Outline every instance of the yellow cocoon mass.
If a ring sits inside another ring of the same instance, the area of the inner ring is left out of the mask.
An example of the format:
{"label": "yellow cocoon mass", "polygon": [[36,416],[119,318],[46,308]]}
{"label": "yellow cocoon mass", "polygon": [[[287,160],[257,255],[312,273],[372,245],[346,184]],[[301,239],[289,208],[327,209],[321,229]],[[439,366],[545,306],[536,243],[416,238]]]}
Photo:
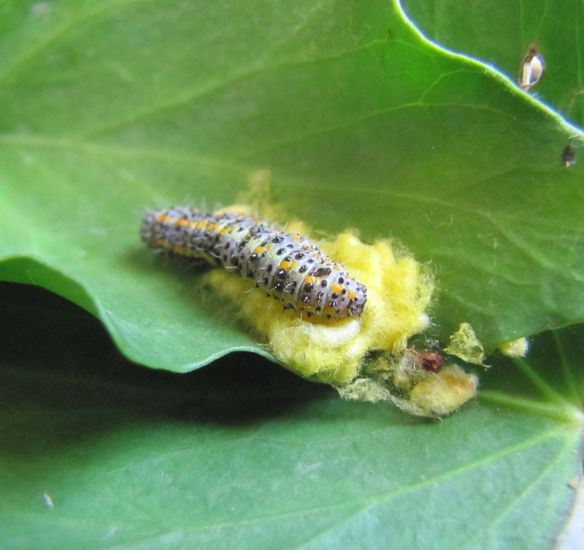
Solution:
{"label": "yellow cocoon mass", "polygon": [[[338,386],[345,384],[357,377],[366,354],[371,351],[398,353],[404,350],[410,337],[424,330],[430,324],[426,312],[434,287],[433,279],[426,268],[412,257],[403,253],[397,253],[390,240],[380,240],[370,245],[363,243],[354,233],[346,232],[331,240],[316,242],[323,252],[344,266],[352,277],[367,286],[367,302],[361,317],[336,321],[320,321],[303,317],[296,311],[282,309],[281,304],[256,289],[253,281],[234,276],[224,270],[213,270],[206,275],[207,282],[218,292],[226,296],[237,305],[241,316],[254,330],[265,338],[273,355],[286,366],[304,377]],[[305,227],[299,222],[292,222],[285,227],[288,233],[306,233]]]}

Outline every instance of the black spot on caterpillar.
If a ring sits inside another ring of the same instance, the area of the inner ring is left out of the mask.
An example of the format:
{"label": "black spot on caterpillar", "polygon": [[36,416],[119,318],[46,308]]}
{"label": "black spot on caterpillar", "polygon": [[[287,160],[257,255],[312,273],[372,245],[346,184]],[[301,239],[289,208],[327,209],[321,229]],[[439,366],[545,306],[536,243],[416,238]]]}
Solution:
{"label": "black spot on caterpillar", "polygon": [[143,240],[151,247],[160,248],[179,255],[203,259],[212,264],[236,271],[242,276],[255,280],[256,286],[284,304],[284,308],[328,319],[340,319],[360,316],[366,302],[366,287],[349,276],[342,265],[330,259],[304,236],[285,233],[274,225],[239,213],[211,213],[178,206],[163,210],[151,210],[144,216],[140,233]]}

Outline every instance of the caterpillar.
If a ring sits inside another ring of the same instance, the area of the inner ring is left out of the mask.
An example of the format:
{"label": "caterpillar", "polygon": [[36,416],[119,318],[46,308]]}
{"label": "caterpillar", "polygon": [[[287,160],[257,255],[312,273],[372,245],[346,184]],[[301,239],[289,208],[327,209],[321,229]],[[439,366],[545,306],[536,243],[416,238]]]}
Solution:
{"label": "caterpillar", "polygon": [[342,265],[330,259],[305,237],[295,234],[288,234],[273,224],[238,213],[212,213],[180,206],[165,209],[152,210],[146,213],[143,219],[140,233],[142,240],[152,247],[163,249],[177,255],[203,259],[212,264],[237,272],[242,276],[255,280],[256,286],[281,302],[285,309],[293,309],[308,316],[327,319],[341,319],[361,316],[367,297],[367,289],[363,284],[350,277]]}

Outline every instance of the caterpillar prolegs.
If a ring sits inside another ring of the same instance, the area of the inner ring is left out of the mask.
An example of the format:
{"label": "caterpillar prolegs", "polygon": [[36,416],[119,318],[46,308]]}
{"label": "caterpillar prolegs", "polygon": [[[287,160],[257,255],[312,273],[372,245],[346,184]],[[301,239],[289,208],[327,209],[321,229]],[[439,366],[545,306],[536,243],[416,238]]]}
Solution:
{"label": "caterpillar prolegs", "polygon": [[150,211],[144,216],[141,229],[141,237],[151,247],[160,248],[179,255],[203,259],[211,263],[234,271],[255,281],[257,287],[281,302],[285,308],[327,319],[339,319],[361,316],[367,298],[365,285],[350,277],[343,266],[329,258],[307,239],[301,235],[289,234],[272,224],[237,213],[211,213],[179,206],[168,209]]}

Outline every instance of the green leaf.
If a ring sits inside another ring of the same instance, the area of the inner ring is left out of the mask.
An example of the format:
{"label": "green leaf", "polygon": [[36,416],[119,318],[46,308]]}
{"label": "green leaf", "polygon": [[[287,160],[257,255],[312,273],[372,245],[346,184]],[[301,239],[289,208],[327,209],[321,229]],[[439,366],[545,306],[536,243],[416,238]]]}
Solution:
{"label": "green leaf", "polygon": [[218,315],[215,299],[202,290],[197,274],[156,259],[138,240],[139,221],[146,208],[176,204],[230,204],[258,169],[271,170],[272,199],[288,212],[331,234],[347,227],[358,227],[364,240],[393,236],[436,271],[439,293],[431,312],[436,334],[444,340],[463,321],[470,322],[489,349],[506,340],[583,320],[584,303],[580,298],[584,276],[582,196],[582,163],[566,171],[558,160],[569,139],[582,136],[491,70],[428,44],[405,20],[397,3],[329,0],[277,3],[265,1],[157,2],[153,0],[28,2],[9,0],[0,5],[0,279],[43,285],[83,306],[100,318],[122,351],[135,362],[178,371],[188,371],[232,350],[264,352],[241,328]]}
{"label": "green leaf", "polygon": [[120,356],[94,320],[53,296],[13,285],[0,286],[0,539],[5,548],[223,548],[234,541],[240,548],[433,547],[549,548],[564,525],[574,495],[567,485],[578,473],[582,419],[582,328],[539,335],[526,362],[501,359],[482,376],[479,399],[440,423],[422,421],[385,406],[343,402],[328,388],[306,382],[256,356],[267,353],[223,313],[224,306],[200,287],[200,273],[153,256],[138,240],[139,219],[146,208],[180,203],[231,204],[257,169],[271,170],[272,202],[330,234],[352,225],[368,240],[393,235],[436,271],[439,293],[431,312],[438,335],[445,337],[462,321],[470,321],[489,348],[509,339],[582,320],[582,166],[560,167],[561,150],[582,135],[492,70],[427,43],[403,17],[398,4],[383,1],[189,2],[54,0],[50,2],[4,1],[0,6],[0,279],[43,285],[97,315],[124,354],[139,363],[185,372],[236,349],[256,352],[233,354],[198,372],[183,375],[140,369]]}
{"label": "green leaf", "polygon": [[251,354],[234,354],[205,369],[184,376],[139,368],[122,358],[94,319],[72,305],[36,288],[0,284],[2,347],[0,351],[0,538],[4,549],[75,549],[223,548],[235,545],[240,549],[307,548],[486,548],[513,550],[550,548],[563,526],[574,495],[567,483],[579,472],[581,415],[573,405],[581,404],[583,387],[581,360],[584,351],[582,329],[537,338],[531,354],[538,359],[522,365],[508,360],[486,373],[482,397],[441,422],[420,420],[383,406],[342,401],[326,386],[309,383]]}
{"label": "green leaf", "polygon": [[551,4],[545,0],[524,0],[520,2],[465,2],[458,0],[404,0],[402,4],[407,12],[427,35],[444,46],[494,65],[514,81],[518,78],[521,62],[529,48],[535,47],[545,60],[545,72],[532,91],[538,99],[545,101],[581,127],[584,125],[584,101],[581,76],[584,70],[581,41],[584,6],[580,0],[568,0]]}

